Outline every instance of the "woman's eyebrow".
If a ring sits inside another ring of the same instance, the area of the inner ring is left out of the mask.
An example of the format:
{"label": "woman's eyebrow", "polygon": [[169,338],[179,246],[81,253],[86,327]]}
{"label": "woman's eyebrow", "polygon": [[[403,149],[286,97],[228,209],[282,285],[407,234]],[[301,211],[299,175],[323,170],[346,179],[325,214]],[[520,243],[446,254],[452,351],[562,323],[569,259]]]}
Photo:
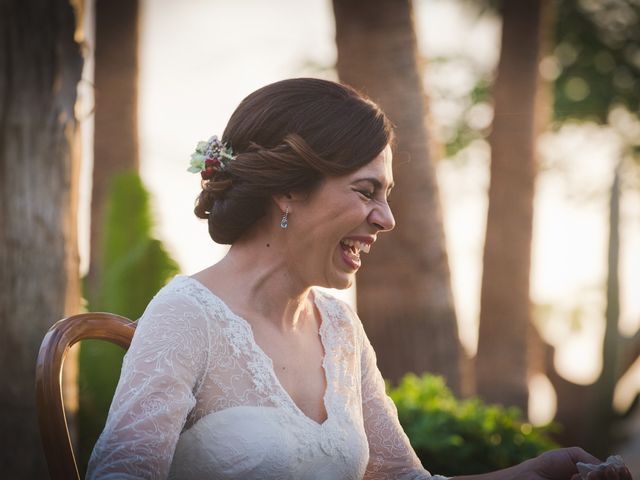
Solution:
{"label": "woman's eyebrow", "polygon": [[[382,183],[377,178],[373,177],[367,177],[363,178],[360,178],[354,181],[354,183],[365,181],[369,182],[373,185],[375,189],[382,189]],[[395,184],[392,182],[388,185],[387,191],[389,191],[394,188]]]}

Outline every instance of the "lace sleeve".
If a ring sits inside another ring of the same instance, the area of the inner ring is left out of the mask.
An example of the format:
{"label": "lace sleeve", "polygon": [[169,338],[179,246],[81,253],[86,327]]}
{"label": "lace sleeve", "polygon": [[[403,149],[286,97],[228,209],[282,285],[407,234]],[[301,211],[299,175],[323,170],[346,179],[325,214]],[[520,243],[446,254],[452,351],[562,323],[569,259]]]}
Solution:
{"label": "lace sleeve", "polygon": [[377,366],[375,353],[359,321],[361,338],[361,349],[362,400],[364,425],[369,444],[369,461],[363,480],[379,480],[398,479],[407,480],[436,479],[447,480],[442,476],[432,476],[423,468],[399,422],[395,405],[386,394],[384,380]]}
{"label": "lace sleeve", "polygon": [[151,302],[139,322],[131,345],[124,359],[120,379],[110,409],[105,428],[95,446],[88,466],[87,479],[151,479],[167,478],[177,441],[185,422],[188,412],[196,405],[195,394],[207,364],[209,337],[205,316],[200,307],[186,296],[171,292],[160,292]]}

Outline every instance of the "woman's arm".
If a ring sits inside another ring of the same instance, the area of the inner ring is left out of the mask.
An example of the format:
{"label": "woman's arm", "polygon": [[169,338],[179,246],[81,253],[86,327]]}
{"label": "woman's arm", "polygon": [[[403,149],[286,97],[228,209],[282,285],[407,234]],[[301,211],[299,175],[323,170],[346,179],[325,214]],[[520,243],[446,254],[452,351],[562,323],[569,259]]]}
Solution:
{"label": "woman's arm", "polygon": [[363,480],[379,480],[396,479],[401,480],[446,479],[446,477],[436,476],[432,477],[422,466],[398,420],[397,410],[394,403],[386,394],[384,380],[377,366],[375,353],[365,333],[359,320],[354,314],[360,348],[360,360],[363,418],[365,430],[369,445],[369,461]]}
{"label": "woman's arm", "polygon": [[174,293],[160,292],[148,306],[136,329],[132,343],[125,357],[118,386],[113,399],[105,428],[94,448],[88,467],[87,478],[125,478],[129,479],[148,478],[158,479],[167,477],[177,441],[188,414],[196,403],[194,394],[206,367],[209,343],[205,316],[196,303],[184,296]]}

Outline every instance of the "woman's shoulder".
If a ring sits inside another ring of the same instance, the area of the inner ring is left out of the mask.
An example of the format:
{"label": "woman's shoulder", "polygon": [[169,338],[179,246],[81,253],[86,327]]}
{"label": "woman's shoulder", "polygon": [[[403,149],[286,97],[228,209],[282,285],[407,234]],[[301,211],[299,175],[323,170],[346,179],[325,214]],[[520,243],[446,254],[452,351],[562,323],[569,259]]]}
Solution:
{"label": "woman's shoulder", "polygon": [[151,311],[155,311],[159,309],[174,309],[179,306],[183,307],[187,305],[195,306],[197,302],[197,297],[188,291],[188,282],[184,282],[188,277],[181,275],[176,275],[155,294],[149,302],[145,311],[146,314]]}
{"label": "woman's shoulder", "polygon": [[149,303],[140,320],[143,321],[151,317],[155,318],[168,316],[172,318],[179,317],[191,319],[191,323],[201,323],[210,326],[222,310],[218,299],[203,285],[191,277],[184,275],[176,275],[163,287],[158,291]]}
{"label": "woman's shoulder", "polygon": [[195,306],[196,305],[204,307],[219,303],[219,299],[206,287],[194,278],[183,274],[180,274],[175,276],[163,287],[156,293],[151,302],[181,301],[188,302]]}

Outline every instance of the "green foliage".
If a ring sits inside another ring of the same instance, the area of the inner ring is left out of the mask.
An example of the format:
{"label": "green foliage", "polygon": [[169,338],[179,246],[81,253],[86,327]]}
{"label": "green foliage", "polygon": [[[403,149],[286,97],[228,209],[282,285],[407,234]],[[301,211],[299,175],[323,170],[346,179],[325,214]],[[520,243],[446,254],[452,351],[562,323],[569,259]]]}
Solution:
{"label": "green foliage", "polygon": [[602,1],[584,0],[577,2],[573,0],[561,0],[556,3],[556,19],[554,32],[556,43],[555,54],[560,70],[554,85],[554,112],[557,120],[562,121],[570,119],[589,120],[605,124],[610,109],[619,104],[631,112],[638,112],[640,103],[640,3],[635,0],[608,0]]}
{"label": "green foliage", "polygon": [[[125,173],[114,177],[111,183],[106,208],[105,221],[103,229],[102,275],[100,288],[93,298],[88,298],[90,311],[106,311],[119,314],[132,319],[138,319],[153,296],[178,270],[178,265],[168,254],[160,242],[151,237],[152,226],[149,195],[137,173]],[[103,428],[117,382],[124,353],[122,349],[109,343],[100,341],[83,341],[80,346],[79,361],[79,406],[78,419],[79,441],[79,459],[82,466],[86,465],[94,444]]]}
{"label": "green foliage", "polygon": [[412,374],[407,374],[398,387],[388,392],[397,407],[400,421],[423,465],[432,472],[445,475],[460,475],[486,472],[514,465],[556,446],[547,436],[551,427],[535,427],[522,420],[521,412],[517,409],[485,404],[477,398],[457,400],[440,377],[426,375],[420,378]]}
{"label": "green foliage", "polygon": [[[541,52],[549,57],[544,60],[545,78],[553,82],[553,111],[556,128],[568,121],[590,121],[607,125],[612,110],[619,106],[637,116],[640,111],[640,0],[558,0],[553,2],[552,52]],[[458,109],[457,119],[438,119],[439,123],[448,122],[436,131],[445,149],[445,158],[453,158],[475,140],[487,138],[491,126],[480,127],[470,120],[470,114],[479,105],[492,103],[493,72],[481,71],[471,58],[443,57],[431,59],[426,71],[427,78],[431,77],[434,70],[455,67],[460,72],[468,72],[476,82],[472,90],[453,93],[447,89],[446,81],[443,88],[434,88],[434,80],[430,78],[431,103],[443,102],[456,105]],[[465,0],[468,12],[475,12],[478,16],[499,14],[503,0]],[[632,156],[637,156],[640,148],[630,145]]]}
{"label": "green foliage", "polygon": [[487,75],[479,74],[481,75],[468,93],[464,108],[459,119],[451,130],[447,139],[444,145],[445,151],[444,150],[445,158],[452,158],[471,144],[475,140],[488,138],[490,130],[490,124],[480,128],[471,121],[473,110],[482,104],[489,105],[493,102],[491,89],[493,80]]}

